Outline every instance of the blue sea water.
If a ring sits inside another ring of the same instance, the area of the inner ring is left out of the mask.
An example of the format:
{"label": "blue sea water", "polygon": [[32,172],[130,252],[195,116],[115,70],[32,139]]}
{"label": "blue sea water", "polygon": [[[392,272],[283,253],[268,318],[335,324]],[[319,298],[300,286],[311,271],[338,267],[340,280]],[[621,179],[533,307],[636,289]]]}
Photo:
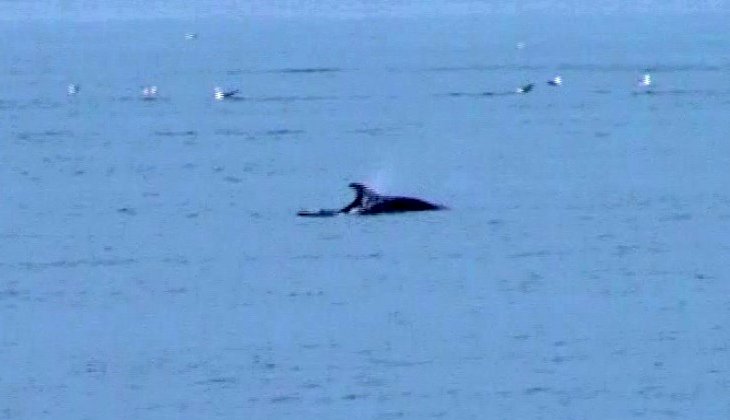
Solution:
{"label": "blue sea water", "polygon": [[[36,2],[5,2],[0,60],[0,419],[425,419],[730,419],[730,291],[728,262],[730,219],[728,113],[730,106],[730,29],[722,2],[700,13],[671,12],[630,14],[464,13],[472,8],[500,6],[481,2],[442,2],[435,12],[408,13],[411,3],[346,3],[340,16],[297,13],[263,7],[248,17],[160,16],[170,5],[151,2],[150,16],[114,1],[104,9],[73,2],[51,3],[63,18],[41,16]],[[297,218],[298,209],[335,208],[351,200],[348,182],[364,181],[387,193],[413,195],[449,205],[450,211],[374,217]],[[213,101],[213,86],[241,89],[239,100]],[[648,71],[655,81],[650,95],[636,87],[636,80]],[[486,95],[511,91],[530,81],[537,85],[528,95]],[[157,85],[159,99],[141,100],[142,86]],[[559,89],[544,83],[559,73],[565,82]],[[80,84],[78,95],[65,94],[70,83]]]}

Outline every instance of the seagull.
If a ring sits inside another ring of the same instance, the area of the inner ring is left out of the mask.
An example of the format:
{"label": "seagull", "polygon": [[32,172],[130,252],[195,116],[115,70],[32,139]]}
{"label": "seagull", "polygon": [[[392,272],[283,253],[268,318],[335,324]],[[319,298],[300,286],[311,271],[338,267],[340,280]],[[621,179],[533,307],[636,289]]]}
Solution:
{"label": "seagull", "polygon": [[558,75],[553,78],[547,81],[547,84],[551,86],[561,86],[562,84],[562,77]]}
{"label": "seagull", "polygon": [[644,88],[648,87],[652,85],[652,79],[650,74],[646,72],[639,81],[638,84],[639,87],[644,87]]}
{"label": "seagull", "polygon": [[225,91],[221,88],[219,87],[215,87],[214,90],[214,98],[217,100],[221,101],[227,98],[230,98],[237,94],[239,91],[238,89],[229,91]]}
{"label": "seagull", "polygon": [[147,86],[143,87],[142,92],[142,99],[147,100],[151,100],[156,99],[158,91],[157,87],[153,85],[154,86]]}
{"label": "seagull", "polygon": [[515,93],[521,94],[525,94],[529,92],[533,89],[534,85],[534,83],[529,83],[516,89]]}

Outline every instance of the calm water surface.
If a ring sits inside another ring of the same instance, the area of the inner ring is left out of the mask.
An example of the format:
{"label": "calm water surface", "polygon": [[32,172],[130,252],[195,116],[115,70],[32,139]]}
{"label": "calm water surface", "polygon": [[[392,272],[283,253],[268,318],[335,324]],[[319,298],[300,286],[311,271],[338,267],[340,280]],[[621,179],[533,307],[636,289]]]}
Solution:
{"label": "calm water surface", "polygon": [[[0,26],[0,324],[0,419],[525,419],[730,419],[730,291],[728,262],[730,219],[728,116],[730,108],[730,29],[724,16],[586,16],[569,19],[533,15],[488,17],[328,19],[278,18],[9,23]],[[385,192],[418,196],[450,205],[449,212],[376,217],[296,218],[296,210],[337,207],[351,200],[347,182],[366,181]],[[215,102],[212,87],[241,88],[240,100]],[[655,79],[654,94],[636,94],[635,81],[647,70]],[[483,95],[511,91],[530,80],[538,84],[529,95]],[[145,85],[158,85],[159,99],[143,102],[139,94]],[[552,89],[543,82],[562,74],[565,86]],[[82,86],[78,96],[65,95],[69,82]],[[198,40],[184,40],[187,32],[199,33]]]}

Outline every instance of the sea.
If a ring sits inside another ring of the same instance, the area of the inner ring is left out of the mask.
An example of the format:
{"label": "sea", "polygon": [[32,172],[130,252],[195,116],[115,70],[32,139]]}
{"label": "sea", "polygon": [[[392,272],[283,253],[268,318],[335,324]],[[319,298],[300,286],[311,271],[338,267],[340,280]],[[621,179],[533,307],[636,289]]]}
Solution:
{"label": "sea", "polygon": [[[730,324],[730,3],[722,1],[525,1],[225,1],[221,2],[1,0],[0,15],[0,420],[412,419],[577,420],[667,419],[724,420],[730,418]],[[450,207],[445,211],[372,216],[297,217],[297,211],[342,207],[353,199],[349,182],[364,182],[382,193],[418,197]],[[218,102],[214,87],[239,94]],[[535,88],[521,95],[515,91],[530,82]],[[561,87],[545,83],[560,75]],[[652,84],[638,83],[648,73]]]}

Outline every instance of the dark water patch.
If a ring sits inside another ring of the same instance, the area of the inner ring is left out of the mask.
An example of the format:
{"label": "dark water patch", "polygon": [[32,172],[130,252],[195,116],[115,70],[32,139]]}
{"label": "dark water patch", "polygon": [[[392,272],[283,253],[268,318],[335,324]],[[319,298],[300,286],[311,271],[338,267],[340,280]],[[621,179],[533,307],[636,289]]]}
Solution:
{"label": "dark water patch", "polygon": [[586,358],[585,356],[569,355],[557,355],[550,358],[549,357],[549,362],[556,364],[561,364],[577,360],[585,360]]}
{"label": "dark water patch", "polygon": [[0,100],[0,110],[9,110],[14,109],[18,107],[18,101],[10,100]]}
{"label": "dark water patch", "polygon": [[515,91],[485,91],[483,92],[452,92],[441,94],[437,94],[434,96],[443,97],[447,97],[458,98],[456,97],[473,98],[496,97],[501,96],[511,96],[519,94]]}
{"label": "dark water patch", "polygon": [[269,137],[278,138],[286,136],[293,136],[305,133],[305,130],[296,129],[282,128],[280,129],[273,129],[255,132],[237,129],[218,129],[214,131],[214,135],[227,136],[242,137],[248,140],[254,140],[260,137]]}
{"label": "dark water patch", "polygon": [[214,132],[215,135],[226,136],[231,136],[244,137],[247,139],[254,139],[255,137],[253,134],[247,131],[236,129],[216,129]]}
{"label": "dark water patch", "polygon": [[59,138],[64,138],[73,137],[74,133],[69,130],[47,130],[34,132],[29,131],[17,133],[15,137],[19,140],[35,143],[44,143],[53,141]]}
{"label": "dark water patch", "polygon": [[692,218],[692,214],[690,213],[676,213],[661,218],[660,220],[666,222],[666,221],[675,222],[691,220]]}
{"label": "dark water patch", "polygon": [[241,183],[242,181],[242,179],[237,177],[232,176],[228,176],[224,178],[224,181],[231,183]]}
{"label": "dark water patch", "polygon": [[505,64],[497,64],[493,65],[477,65],[455,66],[441,66],[426,68],[420,71],[429,72],[476,72],[499,71],[533,71],[548,70],[546,66],[527,65]]}
{"label": "dark water patch", "polygon": [[92,359],[85,362],[82,368],[80,369],[82,373],[90,375],[97,377],[101,377],[106,376],[107,370],[108,369],[106,361],[96,359]]}
{"label": "dark water patch", "polygon": [[386,385],[386,383],[383,379],[366,375],[361,375],[355,378],[358,385],[365,387],[382,387]]}
{"label": "dark water patch", "polygon": [[110,259],[90,259],[68,260],[63,260],[47,262],[23,262],[15,264],[0,264],[1,265],[7,265],[28,270],[40,270],[58,268],[74,268],[82,266],[99,267],[108,267],[128,265],[139,262],[135,259],[129,258],[124,259],[112,258]]}
{"label": "dark water patch", "polygon": [[61,108],[62,104],[60,102],[50,101],[39,99],[35,99],[25,104],[17,104],[15,108],[20,110],[35,109],[46,109],[44,110],[53,109]]}
{"label": "dark water patch", "polygon": [[631,96],[688,96],[711,97],[723,96],[730,95],[730,91],[726,90],[712,89],[650,89],[642,91],[633,91]]}
{"label": "dark water patch", "polygon": [[671,330],[662,330],[664,331],[660,331],[657,337],[650,339],[650,341],[663,342],[673,342],[678,340],[679,331]]}
{"label": "dark water patch", "polygon": [[125,207],[123,208],[117,209],[117,212],[128,216],[133,216],[137,215],[137,211],[136,210],[132,208]]}
{"label": "dark water patch", "polygon": [[295,291],[289,292],[288,296],[291,297],[320,297],[324,295],[324,292],[320,290],[321,291]]}
{"label": "dark water patch", "polygon": [[319,96],[310,95],[306,96],[272,96],[266,97],[250,98],[254,101],[261,102],[277,102],[288,103],[302,101],[317,101],[336,100],[340,99],[336,96]]}
{"label": "dark water patch", "polygon": [[195,382],[196,385],[203,385],[212,386],[210,385],[226,387],[224,386],[230,386],[234,385],[238,383],[238,379],[235,377],[214,377],[212,378]]}
{"label": "dark water patch", "polygon": [[684,72],[718,72],[730,70],[730,65],[712,65],[701,63],[693,63],[669,65],[656,65],[648,67],[640,65],[612,63],[614,64],[573,64],[566,63],[558,65],[558,70],[573,71],[600,72],[656,72],[661,73]]}
{"label": "dark water patch", "polygon": [[365,399],[369,397],[371,395],[367,394],[359,394],[349,393],[351,394],[346,394],[341,397],[342,400],[351,401],[357,400],[360,399]]}
{"label": "dark water patch", "polygon": [[360,254],[350,254],[344,255],[344,258],[348,259],[359,260],[374,259],[378,259],[382,258],[383,254],[378,252],[374,252],[376,253]]}
{"label": "dark water patch", "polygon": [[274,129],[276,130],[270,130],[266,131],[262,134],[264,134],[267,136],[271,136],[278,137],[282,136],[295,135],[304,133],[304,131],[303,130],[291,129]]}
{"label": "dark water patch", "polygon": [[631,254],[635,254],[640,249],[639,246],[633,245],[618,245],[614,247],[614,255],[619,257],[623,257],[628,255]]}
{"label": "dark water patch", "polygon": [[273,404],[285,403],[297,401],[301,400],[301,397],[297,394],[286,394],[288,395],[283,395],[272,397],[269,401]]}
{"label": "dark water patch", "polygon": [[177,131],[169,130],[160,130],[154,132],[154,136],[167,137],[192,137],[198,135],[196,131],[192,130]]}
{"label": "dark water patch", "polygon": [[540,250],[538,251],[530,251],[519,253],[509,255],[509,258],[523,258],[540,257],[544,257],[552,255],[553,254],[546,250]]}
{"label": "dark water patch", "polygon": [[271,71],[275,73],[290,74],[302,74],[325,73],[333,73],[340,72],[343,70],[338,68],[320,67],[313,67],[311,68],[285,68],[277,70]]}
{"label": "dark water patch", "polygon": [[20,296],[21,292],[16,289],[10,288],[4,290],[0,290],[0,300],[7,299],[16,298]]}
{"label": "dark water patch", "polygon": [[323,257],[322,255],[306,254],[299,254],[301,255],[296,255],[292,257],[292,259],[297,260],[318,260],[322,258]]}
{"label": "dark water patch", "polygon": [[167,264],[182,265],[186,265],[190,264],[190,262],[188,258],[184,256],[180,255],[173,255],[175,256],[170,256],[162,258],[161,260],[162,262]]}
{"label": "dark water patch", "polygon": [[380,365],[393,368],[404,367],[412,367],[428,365],[434,362],[430,360],[422,361],[392,360],[376,358],[372,358],[368,361],[373,364]]}
{"label": "dark water patch", "polygon": [[268,69],[233,69],[226,72],[229,75],[254,74],[311,74],[334,73],[344,72],[344,69],[333,67],[304,67],[300,68],[290,68]]}
{"label": "dark water patch", "polygon": [[524,390],[524,394],[527,395],[533,395],[542,393],[546,393],[550,392],[550,388],[544,387],[531,387]]}
{"label": "dark water patch", "polygon": [[349,132],[356,134],[361,134],[375,137],[385,135],[392,132],[396,131],[398,129],[391,127],[374,127],[370,128],[366,128],[356,129]]}
{"label": "dark water patch", "polygon": [[379,419],[387,420],[394,419],[399,419],[405,417],[405,412],[401,411],[396,411],[394,412],[389,412],[379,413],[376,418]]}
{"label": "dark water patch", "polygon": [[146,97],[140,96],[124,95],[126,96],[121,96],[111,99],[116,102],[130,102],[137,101],[148,104],[153,104],[159,102],[170,102],[170,98],[164,97]]}

